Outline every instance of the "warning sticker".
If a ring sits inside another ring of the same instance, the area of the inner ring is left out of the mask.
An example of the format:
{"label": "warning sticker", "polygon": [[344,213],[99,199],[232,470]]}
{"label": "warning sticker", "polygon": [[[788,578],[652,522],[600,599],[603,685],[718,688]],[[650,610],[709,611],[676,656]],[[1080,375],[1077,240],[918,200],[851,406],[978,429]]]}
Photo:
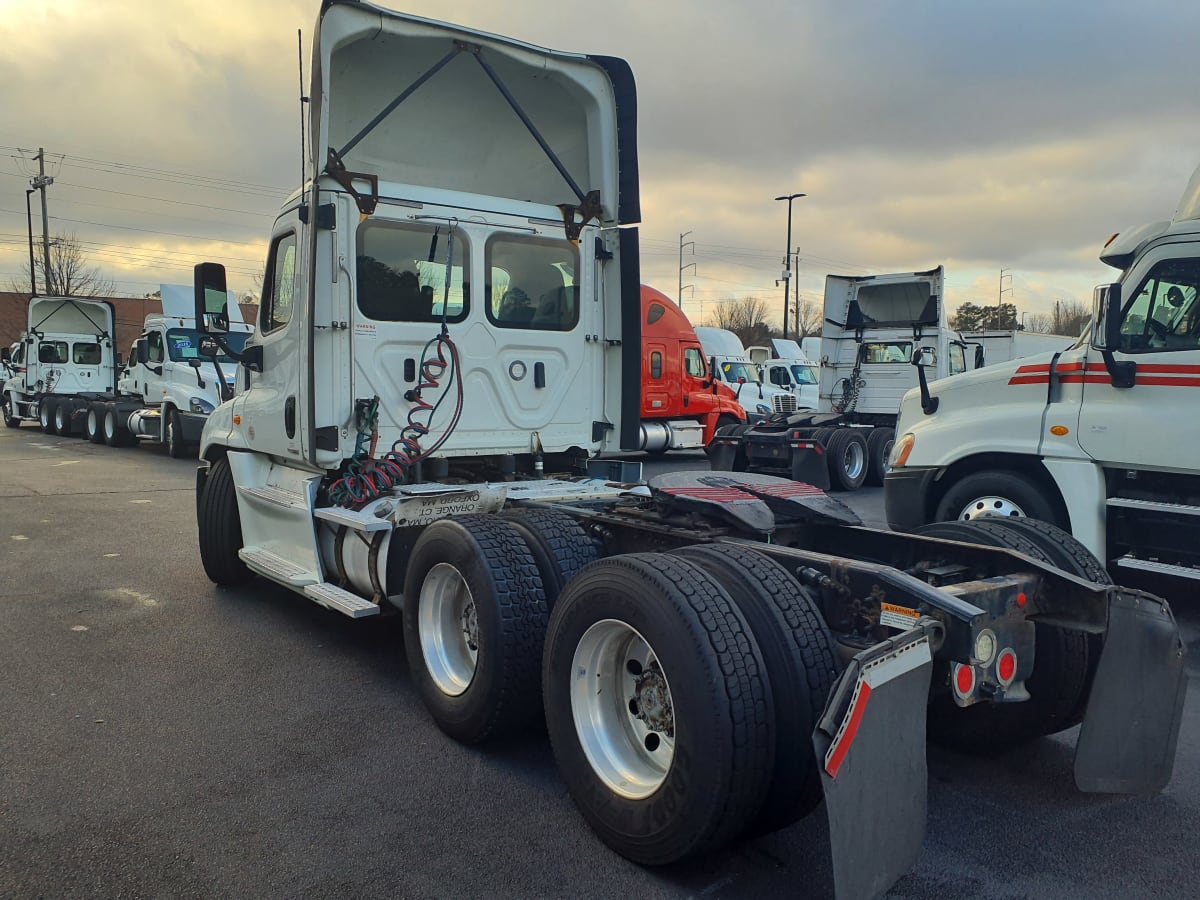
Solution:
{"label": "warning sticker", "polygon": [[913,627],[919,617],[919,613],[913,609],[886,603],[881,603],[880,625],[905,631]]}
{"label": "warning sticker", "polygon": [[354,332],[357,337],[369,339],[373,339],[377,338],[377,332],[375,323],[363,322],[356,322],[354,326]]}

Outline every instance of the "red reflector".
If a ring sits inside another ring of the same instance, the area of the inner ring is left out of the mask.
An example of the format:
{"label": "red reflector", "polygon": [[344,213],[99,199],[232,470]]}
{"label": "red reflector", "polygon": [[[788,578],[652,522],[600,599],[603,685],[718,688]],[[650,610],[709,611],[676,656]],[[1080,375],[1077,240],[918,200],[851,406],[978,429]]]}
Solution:
{"label": "red reflector", "polygon": [[1018,607],[1023,608],[1026,606],[1027,600],[1026,594],[1022,592],[1017,594],[1016,602]]}
{"label": "red reflector", "polygon": [[955,663],[953,667],[953,684],[956,694],[964,699],[971,697],[974,693],[975,683],[975,670],[970,666]]}
{"label": "red reflector", "polygon": [[849,720],[832,750],[826,765],[826,770],[831,777],[836,778],[839,769],[854,740],[871,692],[870,686],[864,681],[860,681],[858,690],[850,714]]}
{"label": "red reflector", "polygon": [[1001,683],[1007,686],[1014,679],[1016,671],[1017,663],[1016,656],[1014,651],[1006,648],[999,656],[997,662],[997,676]]}

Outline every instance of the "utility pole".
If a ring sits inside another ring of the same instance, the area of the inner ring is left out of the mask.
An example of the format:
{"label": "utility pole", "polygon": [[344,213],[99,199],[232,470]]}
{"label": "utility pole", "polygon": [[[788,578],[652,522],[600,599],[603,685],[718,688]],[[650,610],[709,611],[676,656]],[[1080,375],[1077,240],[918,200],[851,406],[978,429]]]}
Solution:
{"label": "utility pole", "polygon": [[26,196],[29,256],[31,285],[31,297],[37,296],[36,269],[33,242],[32,220],[30,195],[36,191],[35,187],[25,190]]}
{"label": "utility pole", "polygon": [[[677,304],[682,310],[682,291],[685,286],[683,283],[683,272],[688,268],[692,268],[694,276],[697,272],[695,262],[689,263],[685,266],[683,262],[683,253],[685,247],[691,247],[693,257],[694,255],[694,241],[688,241],[685,243],[684,239],[693,232],[689,231],[680,234],[679,259],[679,280],[677,298]],[[693,285],[687,285],[687,287],[692,287],[694,291]]]}
{"label": "utility pole", "polygon": [[795,193],[787,195],[777,196],[775,200],[788,200],[787,238],[785,246],[785,256],[783,260],[784,268],[780,278],[784,283],[784,301],[783,338],[788,339],[788,316],[790,300],[791,258],[791,244],[792,204],[794,199],[805,197],[805,193]]}
{"label": "utility pole", "polygon": [[40,148],[36,158],[39,163],[39,175],[31,180],[31,187],[41,191],[41,204],[43,232],[44,276],[47,294],[52,296],[56,293],[51,270],[49,246],[47,205],[46,200],[46,187],[54,182],[54,178],[45,176],[45,157],[44,148]]}
{"label": "utility pole", "polygon": [[1000,271],[998,301],[995,326],[998,331],[1001,328],[1002,316],[1003,294],[1012,292],[1012,287],[1004,288],[1004,281],[1007,277],[1011,283],[1012,276],[1009,269],[1002,268]]}
{"label": "utility pole", "polygon": [[[795,323],[798,340],[803,337],[800,332],[801,326],[800,303],[799,280],[796,276],[795,281],[794,295],[795,299]],[[799,247],[796,247],[794,255],[794,268],[798,274],[799,260]],[[784,336],[786,340],[786,329]]]}

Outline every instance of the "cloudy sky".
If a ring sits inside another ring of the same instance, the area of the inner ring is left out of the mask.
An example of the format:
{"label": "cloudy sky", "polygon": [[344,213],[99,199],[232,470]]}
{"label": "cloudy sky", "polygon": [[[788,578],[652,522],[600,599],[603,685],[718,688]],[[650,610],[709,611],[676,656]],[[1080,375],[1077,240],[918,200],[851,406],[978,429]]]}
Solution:
{"label": "cloudy sky", "polygon": [[[1044,312],[1059,298],[1090,303],[1091,287],[1113,275],[1096,257],[1110,233],[1169,216],[1200,155],[1193,43],[1200,32],[1200,5],[1192,0],[1127,2],[922,0],[755,0],[751,2],[611,0],[603,4],[546,0],[388,0],[399,9],[558,49],[625,57],[638,78],[644,280],[675,296],[678,287],[680,233],[687,235],[684,308],[697,323],[730,298],[759,295],[782,311],[782,288],[776,286],[786,242],[787,205],[772,198],[797,191],[792,230],[802,296],[820,298],[825,275],[908,271],[946,265],[950,309],[963,302],[995,303],[1001,284],[1022,311]],[[253,290],[274,211],[299,180],[297,28],[309,48],[318,0],[258,0],[237,4],[192,0],[0,0],[0,246],[0,290],[17,281],[25,258],[25,192],[38,146],[48,154],[50,234],[73,233],[122,294],[141,296],[163,282],[188,282],[195,260],[223,261],[234,289]]]}

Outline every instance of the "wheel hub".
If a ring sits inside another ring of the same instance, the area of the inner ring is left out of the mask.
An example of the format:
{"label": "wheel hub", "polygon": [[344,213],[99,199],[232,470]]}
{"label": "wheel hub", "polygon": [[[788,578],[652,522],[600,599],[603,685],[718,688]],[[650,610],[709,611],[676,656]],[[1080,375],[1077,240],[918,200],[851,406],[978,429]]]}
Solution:
{"label": "wheel hub", "polygon": [[462,629],[468,648],[477,653],[479,645],[478,619],[476,606],[472,601],[467,604],[461,615]]}
{"label": "wheel hub", "polygon": [[966,503],[958,519],[968,521],[987,516],[1022,517],[1026,515],[1020,506],[1008,498],[996,496],[983,496]]}
{"label": "wheel hub", "polygon": [[649,730],[662,733],[670,737],[674,737],[674,721],[669,688],[656,659],[649,669],[645,669],[635,676],[634,690],[630,703],[630,708],[636,718],[641,719]]}

